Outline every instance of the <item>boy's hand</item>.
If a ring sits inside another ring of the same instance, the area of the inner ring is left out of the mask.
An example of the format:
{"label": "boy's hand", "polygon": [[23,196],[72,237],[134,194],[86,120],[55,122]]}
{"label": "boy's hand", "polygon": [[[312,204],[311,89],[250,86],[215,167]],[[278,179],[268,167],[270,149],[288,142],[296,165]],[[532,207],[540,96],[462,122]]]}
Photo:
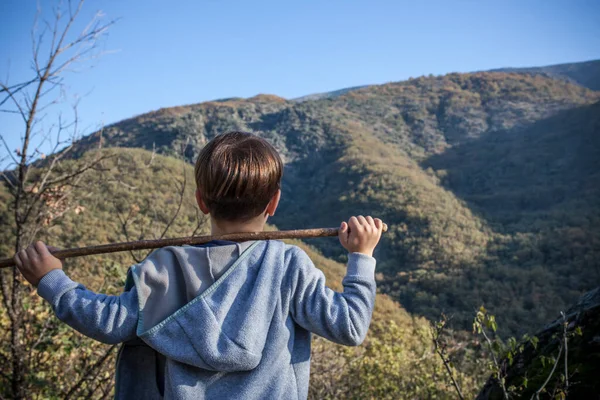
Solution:
{"label": "boy's hand", "polygon": [[357,217],[351,217],[348,223],[342,222],[338,235],[341,245],[351,253],[355,252],[367,255],[372,256],[374,250],[380,239],[383,229],[383,222],[377,218],[359,216]]}
{"label": "boy's hand", "polygon": [[28,247],[15,254],[14,259],[18,268],[27,281],[34,286],[37,286],[42,277],[52,270],[57,269],[62,269],[62,262],[51,254],[49,250],[55,250],[55,248],[45,245],[42,241],[38,241]]}

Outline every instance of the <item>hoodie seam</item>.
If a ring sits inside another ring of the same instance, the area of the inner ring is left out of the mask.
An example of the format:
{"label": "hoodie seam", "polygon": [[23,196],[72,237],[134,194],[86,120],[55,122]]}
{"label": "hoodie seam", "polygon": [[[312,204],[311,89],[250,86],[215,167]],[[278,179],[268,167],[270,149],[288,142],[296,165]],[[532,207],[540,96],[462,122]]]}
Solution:
{"label": "hoodie seam", "polygon": [[[246,249],[221,277],[206,290],[172,314],[156,325],[143,332],[141,332],[143,317],[143,313],[141,307],[140,308],[138,323],[138,331],[137,333],[139,337],[143,337],[151,335],[182,314],[189,308],[215,291],[225,280],[253,250],[256,247],[262,242],[256,241]],[[134,279],[137,285],[139,283],[134,273]]]}

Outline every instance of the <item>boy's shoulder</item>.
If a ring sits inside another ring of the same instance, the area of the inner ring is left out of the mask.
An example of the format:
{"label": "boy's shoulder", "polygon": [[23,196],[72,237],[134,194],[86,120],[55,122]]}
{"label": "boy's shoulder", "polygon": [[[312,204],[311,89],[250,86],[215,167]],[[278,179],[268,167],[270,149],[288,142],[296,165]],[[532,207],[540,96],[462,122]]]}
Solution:
{"label": "boy's shoulder", "polygon": [[283,246],[281,246],[282,250],[284,251],[286,259],[287,258],[291,258],[296,257],[300,255],[306,255],[306,253],[303,249],[298,246],[293,244],[289,244],[282,241],[277,240],[276,242],[280,242]]}
{"label": "boy's shoulder", "polygon": [[306,252],[300,247],[296,245],[284,243],[283,247],[285,263],[287,266],[294,265],[298,264],[303,265],[311,264],[312,262],[310,258]]}
{"label": "boy's shoulder", "polygon": [[297,245],[287,243],[281,240],[266,240],[261,242],[266,245],[262,248],[268,251],[275,252],[280,255],[277,257],[283,257],[284,263],[287,266],[300,263],[304,264],[311,261],[308,255],[302,248]]}

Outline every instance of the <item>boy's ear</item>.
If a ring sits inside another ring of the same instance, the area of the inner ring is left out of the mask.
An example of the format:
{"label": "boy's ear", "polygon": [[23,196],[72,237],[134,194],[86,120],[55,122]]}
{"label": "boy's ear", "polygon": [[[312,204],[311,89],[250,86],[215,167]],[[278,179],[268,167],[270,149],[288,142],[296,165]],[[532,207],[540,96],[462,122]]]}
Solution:
{"label": "boy's ear", "polygon": [[272,198],[268,204],[266,209],[266,213],[269,217],[274,215],[279,203],[281,195],[281,190],[278,190]]}
{"label": "boy's ear", "polygon": [[195,193],[195,195],[197,202],[198,206],[202,213],[206,215],[209,214],[209,210],[205,203],[204,202],[201,194],[199,190],[197,189]]}

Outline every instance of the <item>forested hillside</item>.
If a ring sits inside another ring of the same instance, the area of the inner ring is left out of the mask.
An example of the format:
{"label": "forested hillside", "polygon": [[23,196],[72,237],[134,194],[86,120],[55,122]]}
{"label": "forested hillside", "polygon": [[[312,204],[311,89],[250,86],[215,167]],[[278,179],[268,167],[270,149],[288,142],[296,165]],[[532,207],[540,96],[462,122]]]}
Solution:
{"label": "forested hillside", "polygon": [[[470,325],[473,310],[483,304],[499,316],[501,329],[514,333],[535,330],[600,280],[599,179],[599,92],[546,76],[505,73],[475,73],[423,78],[358,89],[336,97],[298,103],[267,94],[248,99],[234,99],[158,110],[106,127],[102,133],[103,146],[139,147],[165,154],[175,154],[189,140],[184,156],[191,163],[205,142],[219,133],[235,129],[252,131],[272,141],[286,160],[282,203],[273,223],[282,228],[335,225],[353,213],[372,214],[382,217],[392,227],[377,252],[380,289],[399,300],[408,311],[436,319],[441,311],[454,315],[453,324],[464,329]],[[329,257],[344,257],[338,246],[325,240],[311,243]],[[97,144],[99,133],[87,137],[78,144],[76,155]]]}
{"label": "forested hillside", "polygon": [[[180,161],[137,149],[107,149],[102,152],[111,157],[102,162],[101,168],[81,181],[73,194],[76,201],[57,223],[46,227],[40,239],[59,247],[74,247],[122,241],[142,237],[149,239],[158,237],[164,232],[169,237],[208,233],[207,219],[198,216],[194,198],[193,169]],[[413,317],[385,294],[377,297],[371,330],[365,343],[362,347],[346,348],[321,339],[315,339],[310,390],[311,398],[398,398],[404,396],[416,398],[454,398],[442,361],[432,352],[428,320]],[[42,398],[98,398],[104,390],[111,391],[116,350],[84,337],[52,317],[50,307],[32,290],[24,302],[30,327],[26,340],[34,344],[29,349],[32,367],[25,383],[28,393],[35,393]],[[122,291],[128,267],[144,257],[147,251],[132,253],[124,253],[65,260],[64,268],[70,276],[93,290],[114,295]],[[465,341],[448,337],[449,345],[457,359],[457,366],[464,370],[456,375],[465,392],[473,396],[481,384],[486,370],[472,371],[475,361],[469,351],[465,351]],[[307,251],[317,267],[324,271],[328,284],[339,290],[345,270],[344,265],[326,258],[302,242],[292,242]],[[11,254],[14,238],[9,221],[11,209],[6,187],[0,185],[0,254]],[[5,308],[0,308],[0,326],[4,328],[9,323]],[[8,337],[0,337],[2,351],[5,355],[11,342]],[[341,247],[335,238],[323,238],[332,246]],[[185,175],[188,180],[183,190],[181,184]],[[90,368],[101,361],[97,371]],[[67,170],[74,161],[61,167]],[[8,329],[0,330],[8,336]]]}

